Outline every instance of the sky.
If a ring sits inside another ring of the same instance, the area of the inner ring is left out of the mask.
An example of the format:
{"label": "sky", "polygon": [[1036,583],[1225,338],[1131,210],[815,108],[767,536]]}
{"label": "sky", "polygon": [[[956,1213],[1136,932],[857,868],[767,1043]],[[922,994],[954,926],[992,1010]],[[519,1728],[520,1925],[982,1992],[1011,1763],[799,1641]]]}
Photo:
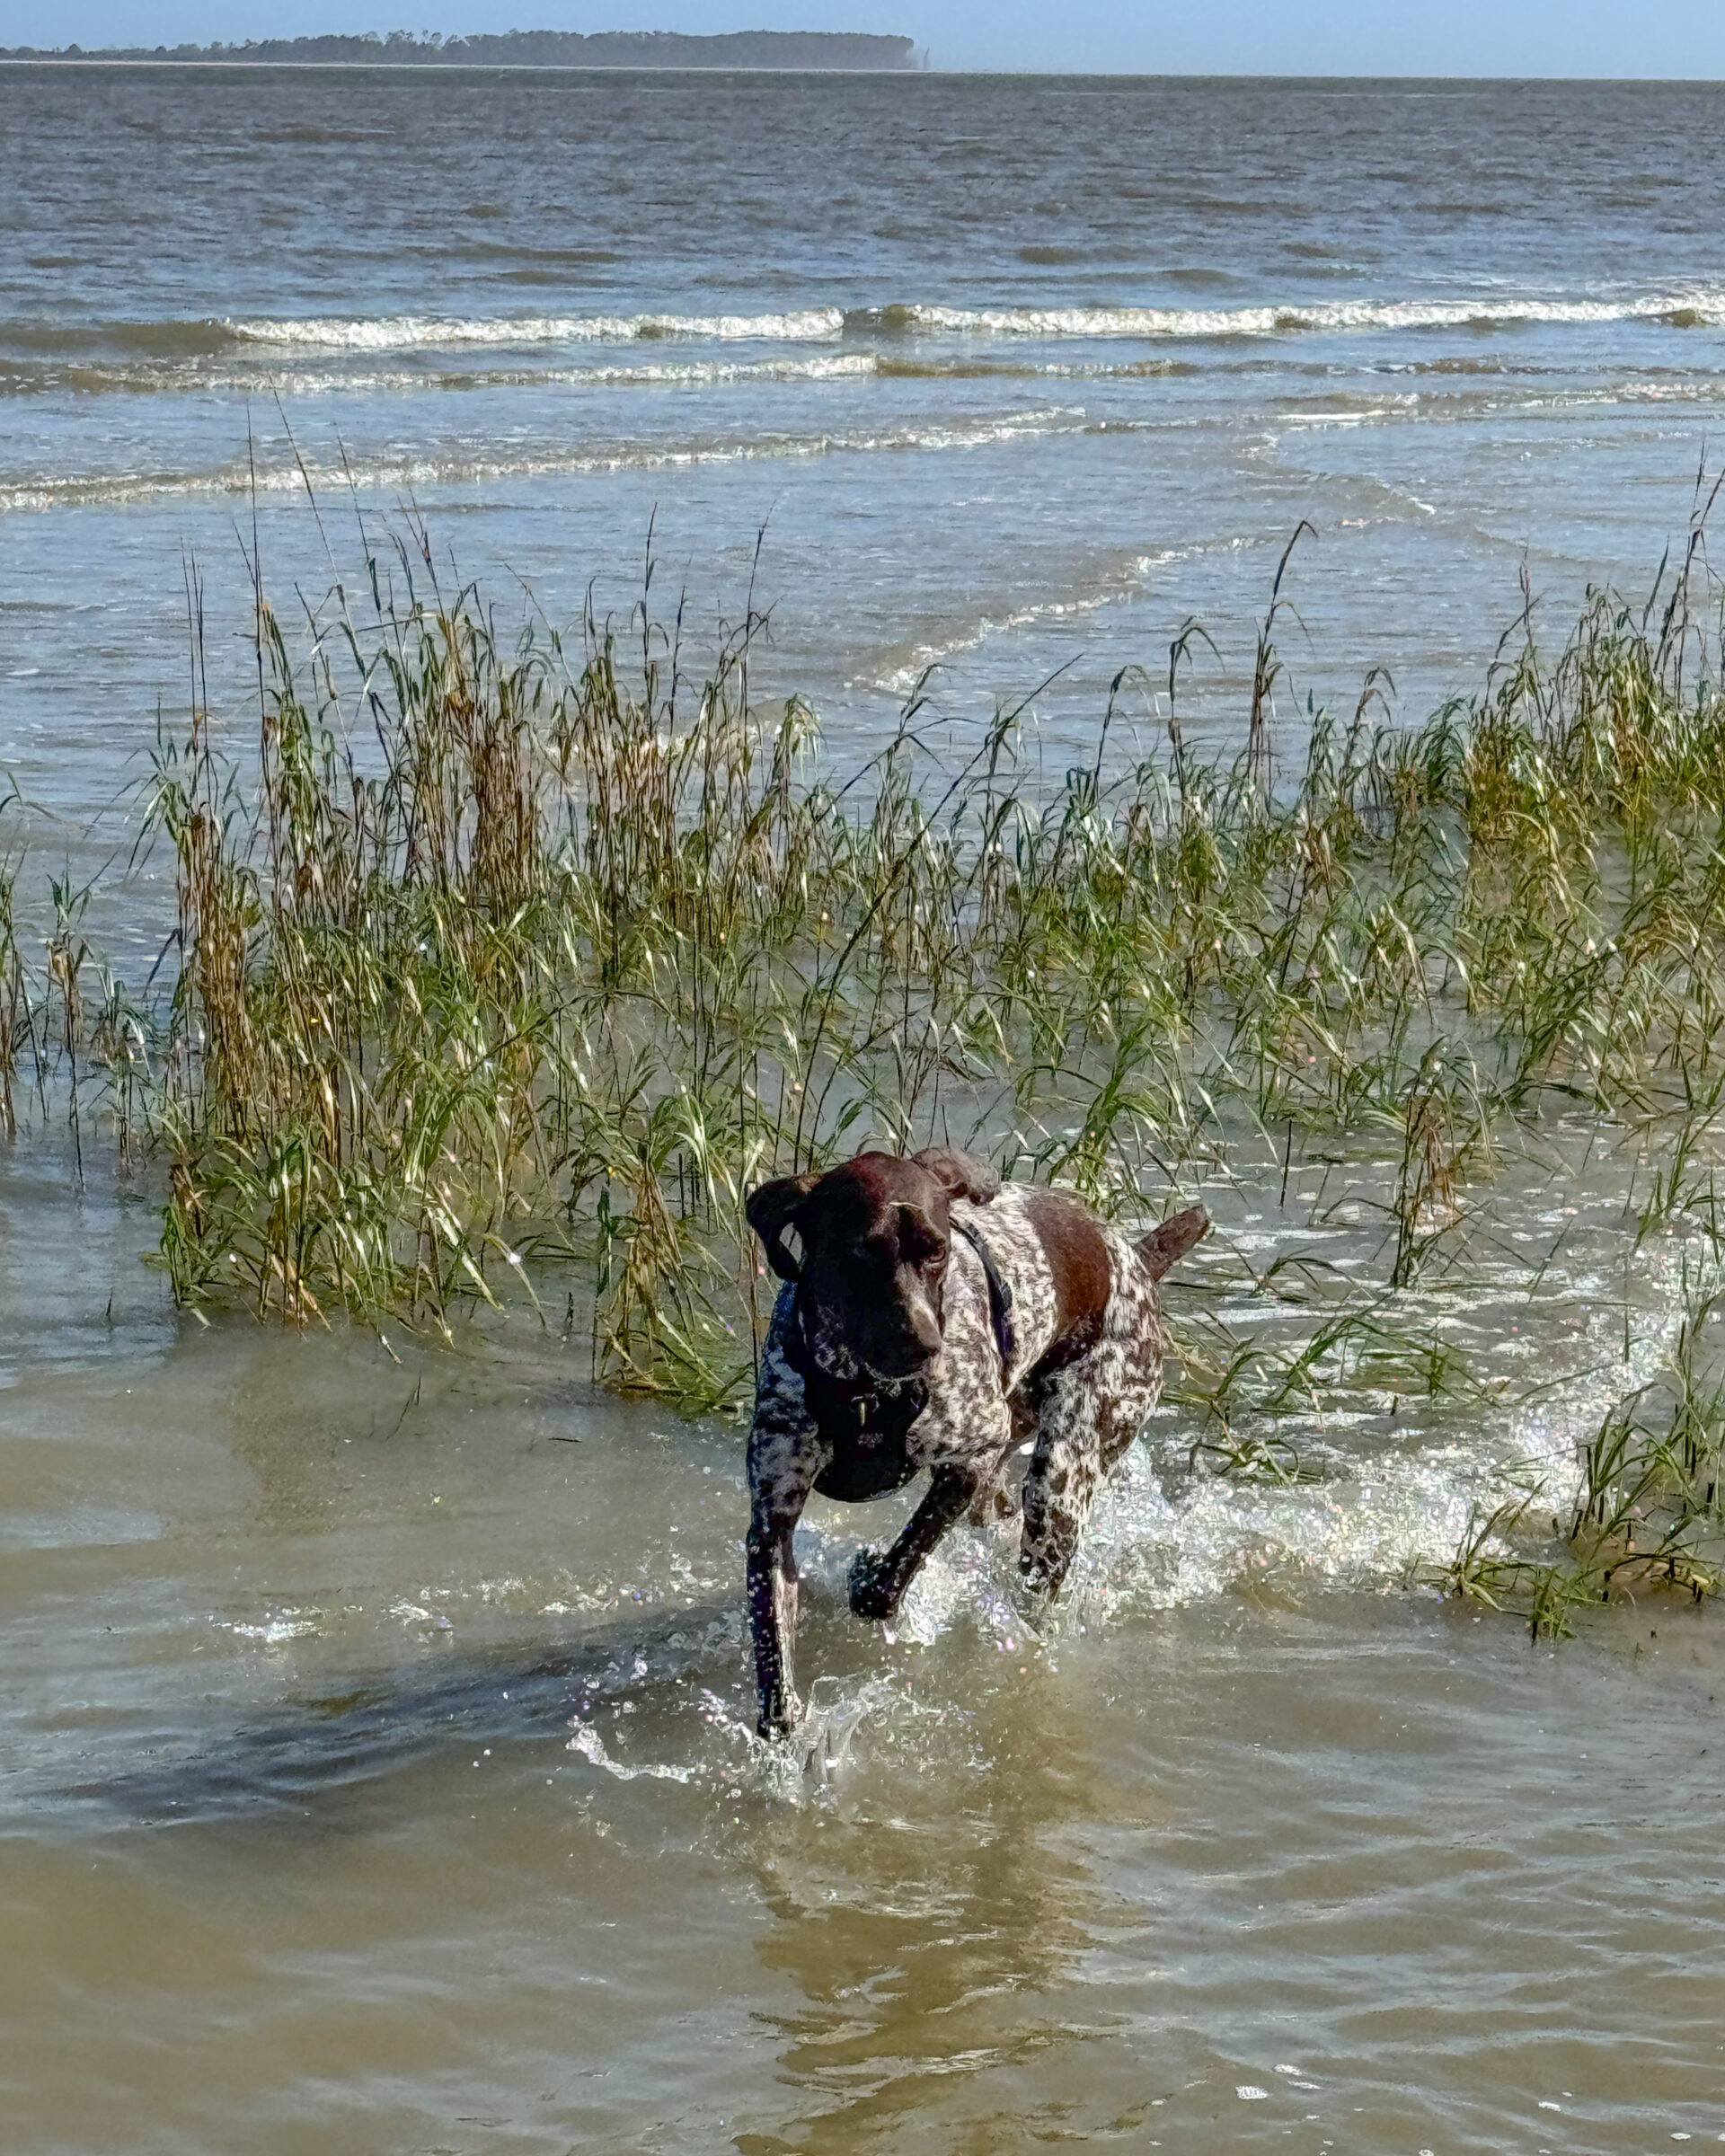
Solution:
{"label": "sky", "polygon": [[740,29],[837,29],[910,34],[937,67],[1154,73],[1725,77],[1725,0],[0,0],[0,45],[141,45],[400,27],[450,32],[514,28],[655,29],[707,32]]}

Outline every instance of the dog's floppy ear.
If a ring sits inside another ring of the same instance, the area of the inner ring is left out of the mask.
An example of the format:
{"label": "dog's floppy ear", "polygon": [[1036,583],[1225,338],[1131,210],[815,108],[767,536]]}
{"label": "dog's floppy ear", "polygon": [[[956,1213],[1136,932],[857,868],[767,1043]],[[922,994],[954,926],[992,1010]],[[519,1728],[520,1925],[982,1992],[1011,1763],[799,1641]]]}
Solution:
{"label": "dog's floppy ear", "polygon": [[944,1256],[947,1247],[947,1240],[922,1207],[907,1204],[901,1204],[896,1208],[899,1224],[899,1250],[914,1264],[922,1265]]}
{"label": "dog's floppy ear", "polygon": [[781,1278],[793,1283],[799,1278],[801,1268],[783,1241],[785,1231],[795,1224],[798,1211],[820,1178],[815,1173],[777,1179],[757,1187],[746,1200],[747,1219],[763,1243],[769,1264]]}
{"label": "dog's floppy ear", "polygon": [[951,1197],[964,1198],[974,1204],[986,1204],[997,1196],[1001,1188],[1000,1178],[987,1163],[965,1152],[946,1146],[929,1147],[912,1156],[914,1162],[942,1183]]}

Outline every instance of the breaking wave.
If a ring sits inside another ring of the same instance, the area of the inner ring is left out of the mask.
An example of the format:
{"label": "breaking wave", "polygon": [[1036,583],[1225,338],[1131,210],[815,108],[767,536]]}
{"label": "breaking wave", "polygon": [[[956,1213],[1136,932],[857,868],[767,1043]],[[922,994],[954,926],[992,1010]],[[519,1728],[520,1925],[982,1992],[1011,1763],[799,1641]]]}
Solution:
{"label": "breaking wave", "polygon": [[669,340],[792,342],[832,340],[843,333],[846,317],[836,307],[758,314],[688,316],[657,313],[622,316],[545,316],[460,318],[400,316],[376,318],[268,318],[232,321],[222,325],[239,343],[303,351],[401,351],[444,348],[527,347],[585,342]]}
{"label": "breaking wave", "polygon": [[959,335],[1037,340],[1205,339],[1455,328],[1483,330],[1523,324],[1587,324],[1640,320],[1683,328],[1725,324],[1725,289],[1599,299],[1564,299],[1494,296],[1443,300],[1355,301],[1200,309],[1143,307],[961,308],[921,305],[896,305],[845,318],[847,331],[905,335]]}
{"label": "breaking wave", "polygon": [[1484,331],[1526,324],[1580,325],[1637,321],[1682,329],[1725,325],[1725,288],[1702,287],[1647,294],[1579,297],[1493,293],[1443,298],[1266,302],[1230,307],[952,305],[921,302],[733,314],[527,314],[472,317],[421,315],[203,318],[199,320],[64,323],[20,320],[0,323],[0,349],[32,354],[117,351],[180,361],[238,353],[298,355],[404,355],[443,350],[529,350],[577,345],[663,341],[784,344],[964,338],[1038,340],[1187,340],[1450,329]]}

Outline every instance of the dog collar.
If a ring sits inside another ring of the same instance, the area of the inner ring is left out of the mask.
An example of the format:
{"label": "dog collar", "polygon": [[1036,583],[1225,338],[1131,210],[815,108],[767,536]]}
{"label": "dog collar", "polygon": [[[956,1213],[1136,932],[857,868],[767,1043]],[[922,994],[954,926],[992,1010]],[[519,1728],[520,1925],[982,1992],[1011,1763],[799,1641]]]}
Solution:
{"label": "dog collar", "polygon": [[822,1373],[809,1352],[800,1296],[794,1298],[784,1344],[786,1358],[802,1381],[806,1403],[819,1432],[832,1448],[832,1456],[814,1480],[818,1493],[843,1501],[863,1501],[896,1491],[918,1471],[906,1451],[909,1430],[927,1405],[928,1385],[921,1375],[894,1384],[874,1379],[840,1380]]}

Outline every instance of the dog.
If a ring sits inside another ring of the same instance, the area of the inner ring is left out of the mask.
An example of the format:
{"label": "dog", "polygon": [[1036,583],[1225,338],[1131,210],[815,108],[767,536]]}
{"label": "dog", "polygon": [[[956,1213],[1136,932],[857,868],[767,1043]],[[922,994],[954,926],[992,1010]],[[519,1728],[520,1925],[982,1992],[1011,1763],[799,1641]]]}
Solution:
{"label": "dog", "polygon": [[850,1607],[863,1620],[889,1621],[920,1567],[961,1515],[1005,1516],[1004,1472],[1016,1446],[1034,1439],[1022,1491],[1021,1576],[1031,1595],[1051,1600],[1066,1577],[1095,1488],[1131,1443],[1159,1396],[1165,1340],[1155,1284],[1209,1227],[1201,1207],[1178,1214],[1136,1244],[1059,1189],[1003,1183],[986,1164],[960,1151],[933,1146],[907,1158],[871,1150],[827,1172],[782,1178],[756,1188],[746,1215],[782,1282],[763,1348],[748,1451],[748,1596],[763,1736],[786,1734],[801,1718],[792,1665],[798,1590],[792,1537],[811,1490],[846,1502],[882,1497],[926,1471],[930,1483],[913,1517],[889,1550],[860,1551],[847,1577]]}

